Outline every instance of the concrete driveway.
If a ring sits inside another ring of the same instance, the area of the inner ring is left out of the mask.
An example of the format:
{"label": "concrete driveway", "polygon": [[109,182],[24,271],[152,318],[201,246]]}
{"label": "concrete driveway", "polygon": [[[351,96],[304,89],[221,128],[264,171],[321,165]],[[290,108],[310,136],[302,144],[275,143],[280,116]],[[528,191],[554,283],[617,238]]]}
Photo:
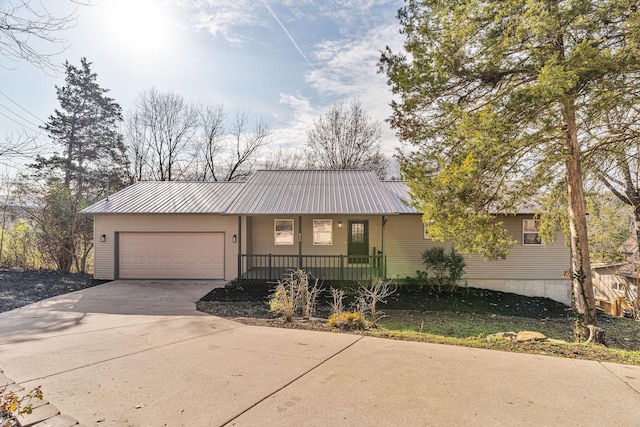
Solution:
{"label": "concrete driveway", "polygon": [[6,375],[28,389],[42,384],[46,399],[85,426],[148,426],[363,425],[453,425],[504,426],[577,425],[640,426],[640,367],[408,342],[394,341],[351,335],[247,326],[196,312],[194,302],[221,282],[135,282],[117,281],[73,293],[0,314],[0,364]]}

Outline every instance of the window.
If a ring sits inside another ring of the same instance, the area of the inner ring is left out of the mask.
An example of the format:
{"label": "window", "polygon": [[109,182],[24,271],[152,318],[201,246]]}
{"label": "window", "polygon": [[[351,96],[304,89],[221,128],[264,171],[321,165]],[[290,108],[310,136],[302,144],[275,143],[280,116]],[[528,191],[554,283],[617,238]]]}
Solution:
{"label": "window", "polygon": [[541,245],[541,241],[539,233],[540,224],[540,220],[536,219],[524,219],[523,222],[523,245]]}
{"label": "window", "polygon": [[277,245],[294,245],[294,219],[276,219],[274,222],[274,231],[275,229],[274,244]]}
{"label": "window", "polygon": [[332,245],[332,219],[313,219],[313,245]]}
{"label": "window", "polygon": [[365,233],[365,222],[352,222],[351,225],[351,235],[350,242],[357,244],[362,244],[366,242]]}

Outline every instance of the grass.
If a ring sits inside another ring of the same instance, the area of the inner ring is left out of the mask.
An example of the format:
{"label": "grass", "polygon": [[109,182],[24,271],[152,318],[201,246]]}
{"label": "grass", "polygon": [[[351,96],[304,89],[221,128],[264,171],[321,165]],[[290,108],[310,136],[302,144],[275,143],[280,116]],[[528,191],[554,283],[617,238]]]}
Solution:
{"label": "grass", "polygon": [[575,343],[530,342],[522,343],[510,342],[502,340],[489,341],[482,337],[475,337],[461,338],[423,333],[406,330],[391,330],[380,329],[366,331],[365,335],[385,338],[439,344],[453,345],[477,348],[533,354],[537,354],[560,357],[616,363],[635,365],[640,365],[640,352],[633,350],[627,350],[616,348],[611,348],[600,345]]}
{"label": "grass", "polygon": [[[388,304],[378,307],[387,315],[379,321],[379,328],[363,331],[368,335],[387,338],[454,345],[582,359],[640,365],[640,322],[629,319],[600,315],[599,322],[606,332],[606,346],[575,343],[574,330],[576,318],[574,312],[564,305],[546,298],[535,298],[500,292],[469,288],[462,288],[455,291],[438,293],[428,288],[404,285],[389,298]],[[268,312],[265,293],[249,293],[245,290],[236,291],[225,289],[212,293],[201,309],[212,314],[230,317],[243,317],[242,322],[278,326],[283,322],[269,321],[274,315]],[[516,332],[520,331],[537,331],[552,339],[566,341],[566,344],[545,342],[519,343],[500,340],[488,342],[487,335],[502,332]],[[327,304],[322,297],[319,302],[320,317],[328,317]],[[286,327],[309,328],[309,323],[294,323]]]}
{"label": "grass", "polygon": [[551,338],[568,341],[573,341],[573,332],[568,319],[552,319],[544,320],[521,317],[490,314],[439,312],[423,312],[415,310],[386,310],[390,315],[380,321],[380,325],[388,330],[422,332],[433,335],[462,338],[471,337],[485,337],[490,334],[512,331],[533,330],[540,332]]}

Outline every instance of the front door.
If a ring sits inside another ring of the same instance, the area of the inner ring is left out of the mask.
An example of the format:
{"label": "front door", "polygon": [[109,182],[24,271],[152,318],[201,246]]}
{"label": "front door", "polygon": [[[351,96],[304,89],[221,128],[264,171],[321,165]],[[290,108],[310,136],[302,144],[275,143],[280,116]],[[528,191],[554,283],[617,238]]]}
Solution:
{"label": "front door", "polygon": [[355,221],[349,221],[348,248],[348,263],[369,263],[369,245],[368,220],[359,220]]}

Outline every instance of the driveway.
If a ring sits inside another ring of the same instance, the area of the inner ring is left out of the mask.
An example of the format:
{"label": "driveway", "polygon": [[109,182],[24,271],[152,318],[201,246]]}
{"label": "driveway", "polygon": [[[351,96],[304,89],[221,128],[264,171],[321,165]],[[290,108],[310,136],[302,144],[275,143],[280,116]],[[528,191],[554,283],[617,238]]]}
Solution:
{"label": "driveway", "polygon": [[61,296],[0,315],[0,362],[5,374],[28,389],[42,384],[46,399],[85,426],[146,426],[363,425],[466,425],[499,426],[582,425],[640,426],[640,367],[437,345],[379,339],[354,335],[247,326],[196,312],[194,302],[222,282],[137,282],[117,281]]}

